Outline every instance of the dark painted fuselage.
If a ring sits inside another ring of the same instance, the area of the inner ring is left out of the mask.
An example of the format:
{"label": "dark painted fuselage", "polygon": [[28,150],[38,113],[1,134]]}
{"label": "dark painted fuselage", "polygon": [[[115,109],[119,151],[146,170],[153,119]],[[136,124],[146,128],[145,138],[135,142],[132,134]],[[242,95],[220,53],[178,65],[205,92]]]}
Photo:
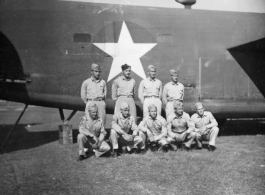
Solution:
{"label": "dark painted fuselage", "polygon": [[[212,111],[218,118],[239,117],[265,117],[265,88],[263,76],[265,72],[262,68],[265,64],[263,54],[265,50],[264,42],[265,32],[265,14],[194,10],[129,6],[57,1],[50,0],[44,1],[37,0],[1,1],[0,24],[0,55],[0,99],[22,102],[29,104],[70,109],[84,110],[84,104],[80,97],[80,90],[82,82],[90,76],[90,66],[93,62],[102,66],[101,78],[107,81],[112,64],[113,58],[92,43],[117,43],[123,22],[126,23],[134,43],[154,43],[158,44],[140,58],[147,76],[147,66],[152,63],[157,69],[156,77],[162,81],[163,85],[170,81],[169,72],[170,68],[179,68],[179,81],[185,85],[185,109],[191,114],[193,103],[199,100],[205,103],[206,109]],[[111,84],[116,77],[107,82],[107,97],[106,102],[108,112],[113,112],[114,103],[111,99]],[[136,80],[136,92],[142,78],[133,71],[131,76]],[[135,97],[139,113],[142,107],[136,93]],[[249,46],[252,42],[253,46]]]}

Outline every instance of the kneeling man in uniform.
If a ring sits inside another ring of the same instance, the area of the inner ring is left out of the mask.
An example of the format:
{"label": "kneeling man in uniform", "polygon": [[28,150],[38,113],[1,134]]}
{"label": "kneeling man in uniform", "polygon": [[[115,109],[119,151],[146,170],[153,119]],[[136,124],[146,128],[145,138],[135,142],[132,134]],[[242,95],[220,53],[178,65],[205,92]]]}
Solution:
{"label": "kneeling man in uniform", "polygon": [[195,125],[196,139],[197,143],[197,147],[198,149],[202,149],[202,145],[201,141],[209,141],[208,149],[211,153],[212,152],[216,149],[215,145],[215,141],[217,136],[219,132],[218,124],[212,113],[208,111],[204,111],[204,107],[202,103],[199,102],[195,104],[196,112],[197,113],[193,114],[191,118]]}
{"label": "kneeling man in uniform", "polygon": [[150,144],[154,143],[159,145],[160,147],[158,150],[162,149],[163,150],[168,144],[166,136],[167,136],[167,124],[165,119],[161,116],[157,114],[157,107],[153,104],[149,105],[148,108],[149,115],[147,115],[139,125],[139,129],[147,135],[148,140],[150,143]]}
{"label": "kneeling man in uniform", "polygon": [[[145,141],[144,139],[145,137],[141,131],[140,133],[137,126],[135,123],[135,118],[131,115],[130,114],[130,108],[128,104],[124,102],[120,104],[120,113],[118,113],[113,116],[112,127],[110,137],[111,145],[112,143],[113,153],[114,157],[117,157],[117,152],[120,146],[121,147],[126,147],[128,151],[130,151],[135,148],[135,149],[139,149],[144,150],[145,148]],[[139,137],[138,135],[139,132]]]}
{"label": "kneeling man in uniform", "polygon": [[172,149],[176,151],[178,147],[178,145],[182,145],[182,149],[188,151],[189,151],[192,143],[195,138],[196,135],[194,131],[194,124],[189,116],[190,115],[183,111],[183,103],[179,102],[180,101],[175,101],[173,105],[174,107],[174,113],[170,114],[167,121],[168,138],[167,139]]}
{"label": "kneeling man in uniform", "polygon": [[110,150],[110,147],[104,139],[106,134],[104,127],[103,123],[104,124],[102,119],[98,117],[97,112],[98,114],[98,109],[96,104],[94,103],[90,103],[87,108],[88,112],[85,116],[81,118],[81,121],[79,127],[79,133],[77,139],[78,144],[79,148],[79,156],[78,161],[83,161],[86,157],[86,155],[84,150],[84,146],[88,143],[88,151],[92,151],[92,149],[95,153],[95,156],[98,157],[107,152]]}

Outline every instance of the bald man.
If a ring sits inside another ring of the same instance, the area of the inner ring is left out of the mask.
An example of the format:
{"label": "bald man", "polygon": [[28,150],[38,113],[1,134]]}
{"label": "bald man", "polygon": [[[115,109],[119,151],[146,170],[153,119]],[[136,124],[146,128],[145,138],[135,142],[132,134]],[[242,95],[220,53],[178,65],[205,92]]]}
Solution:
{"label": "bald man", "polygon": [[153,65],[149,65],[148,68],[148,78],[142,80],[139,86],[138,95],[139,98],[143,104],[143,113],[144,117],[148,115],[148,106],[152,104],[153,104],[157,107],[157,111],[158,115],[161,115],[162,104],[161,100],[162,94],[162,82],[158,79],[155,77],[156,71],[155,67]]}
{"label": "bald man", "polygon": [[209,141],[208,149],[211,153],[212,152],[216,149],[215,142],[216,142],[216,138],[218,135],[219,131],[218,124],[211,112],[207,111],[204,110],[204,107],[202,103],[199,102],[195,104],[195,108],[196,112],[197,113],[193,114],[191,118],[195,125],[196,139],[197,143],[197,147],[198,149],[202,149],[202,141]]}
{"label": "bald man", "polygon": [[78,144],[79,148],[79,154],[78,161],[82,161],[86,158],[86,154],[84,150],[84,146],[88,144],[88,151],[90,152],[94,152],[96,157],[98,157],[107,152],[110,150],[110,146],[104,140],[106,133],[102,119],[97,116],[98,110],[97,105],[94,103],[90,103],[88,107],[87,108],[88,112],[85,116],[81,118],[81,121],[79,127],[79,133],[77,139]]}
{"label": "bald man", "polygon": [[117,153],[119,148],[123,147],[125,149],[130,152],[133,149],[138,149],[143,150],[140,152],[144,152],[145,148],[145,138],[142,132],[139,132],[137,125],[135,123],[135,119],[134,117],[130,115],[130,107],[127,103],[123,102],[120,105],[120,113],[118,113],[113,116],[112,127],[110,137],[110,141],[112,145],[114,158],[115,157],[117,157]]}
{"label": "bald man", "polygon": [[98,108],[98,115],[103,121],[105,125],[106,121],[106,107],[105,100],[107,93],[107,89],[106,82],[100,78],[101,69],[99,65],[95,64],[91,64],[91,77],[84,81],[81,87],[81,97],[85,104],[86,104],[86,108],[85,109],[86,115],[88,115],[88,109],[87,109],[90,104],[96,104]]}
{"label": "bald man", "polygon": [[121,67],[123,75],[114,80],[112,86],[112,98],[115,103],[115,107],[114,114],[118,114],[120,111],[120,104],[123,102],[125,102],[129,104],[130,106],[130,115],[134,117],[135,120],[137,120],[137,116],[136,107],[134,99],[135,89],[135,80],[130,76],[131,72],[131,66],[125,64],[121,66]]}
{"label": "bald man", "polygon": [[178,71],[174,69],[173,68],[170,72],[171,81],[164,86],[162,98],[163,102],[166,106],[166,117],[168,118],[169,115],[173,113],[174,113],[174,109],[173,105],[174,101],[178,101],[182,102],[184,97],[184,85],[179,82],[178,81]]}
{"label": "bald man", "polygon": [[181,145],[183,150],[189,151],[191,147],[191,145],[196,136],[195,132],[194,131],[194,124],[191,119],[189,115],[183,110],[183,105],[180,101],[176,101],[173,103],[174,109],[174,113],[170,114],[168,118],[167,123],[168,136],[167,140],[170,144],[173,150],[177,150],[179,145]]}
{"label": "bald man", "polygon": [[167,138],[167,123],[165,119],[161,116],[157,114],[157,107],[153,104],[152,104],[148,106],[148,108],[149,114],[142,120],[138,127],[147,137],[150,144],[155,143],[153,144],[157,144],[161,147],[158,150],[162,149],[163,151],[167,146],[168,145]]}

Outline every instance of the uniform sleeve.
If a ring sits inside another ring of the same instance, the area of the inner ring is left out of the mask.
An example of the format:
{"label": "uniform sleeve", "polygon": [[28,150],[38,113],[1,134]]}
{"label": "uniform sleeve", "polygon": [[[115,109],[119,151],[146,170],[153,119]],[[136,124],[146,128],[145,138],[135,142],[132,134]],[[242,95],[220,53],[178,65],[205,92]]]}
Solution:
{"label": "uniform sleeve", "polygon": [[134,135],[137,135],[139,131],[139,130],[135,122],[135,121],[134,117],[131,117],[130,121],[131,119],[131,130],[132,130]]}
{"label": "uniform sleeve", "polygon": [[212,114],[212,113],[209,112],[209,118],[211,123],[207,126],[211,128],[213,127],[217,127],[218,125],[217,121],[216,120]]}
{"label": "uniform sleeve", "polygon": [[142,103],[144,100],[143,92],[144,88],[144,80],[142,80],[139,86],[138,92],[138,96]]}
{"label": "uniform sleeve", "polygon": [[136,88],[135,90],[136,84],[135,80],[133,80],[133,99],[134,97],[136,90],[135,92]]}
{"label": "uniform sleeve", "polygon": [[163,89],[162,100],[165,105],[167,104],[167,95],[168,91],[167,86],[166,84]]}
{"label": "uniform sleeve", "polygon": [[194,129],[195,131],[199,131],[198,127],[197,129],[195,125],[196,123],[196,114],[194,114],[191,116],[191,120],[194,124]]}
{"label": "uniform sleeve", "polygon": [[162,88],[163,90],[162,82],[160,80],[160,84],[159,89],[160,87],[159,95],[159,99],[162,99]]}
{"label": "uniform sleeve", "polygon": [[124,132],[119,125],[118,122],[119,119],[117,115],[113,115],[112,125],[112,129],[114,129],[117,133],[124,134]]}
{"label": "uniform sleeve", "polygon": [[181,94],[180,100],[183,100],[184,98],[184,86],[185,85],[181,84],[182,85]]}
{"label": "uniform sleeve", "polygon": [[82,83],[81,90],[81,97],[85,104],[87,102],[86,97],[87,94],[86,93],[87,85],[85,81]]}
{"label": "uniform sleeve", "polygon": [[115,102],[117,99],[117,80],[114,80],[112,86],[112,98]]}
{"label": "uniform sleeve", "polygon": [[106,99],[107,95],[107,86],[105,80],[104,82],[104,99]]}
{"label": "uniform sleeve", "polygon": [[146,123],[146,119],[144,118],[140,123],[138,126],[138,129],[144,132],[148,131],[147,124]]}
{"label": "uniform sleeve", "polygon": [[169,136],[173,138],[175,137],[174,133],[172,131],[172,120],[173,120],[171,116],[169,116],[167,122],[167,131]]}
{"label": "uniform sleeve", "polygon": [[162,123],[162,129],[161,134],[162,132],[163,136],[167,136],[168,133],[167,128],[167,123],[165,119],[163,117],[161,121]]}
{"label": "uniform sleeve", "polygon": [[86,122],[84,118],[81,118],[81,120],[79,126],[79,132],[84,134],[90,137],[93,137],[95,135],[93,134],[89,131],[90,130],[86,128],[86,123],[85,125]]}

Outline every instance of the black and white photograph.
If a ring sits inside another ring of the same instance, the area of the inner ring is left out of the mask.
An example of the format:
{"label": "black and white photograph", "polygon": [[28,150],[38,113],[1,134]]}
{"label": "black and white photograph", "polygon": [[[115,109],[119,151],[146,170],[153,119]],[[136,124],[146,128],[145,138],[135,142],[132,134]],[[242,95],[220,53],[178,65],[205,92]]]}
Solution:
{"label": "black and white photograph", "polygon": [[265,0],[0,0],[0,195],[143,195],[265,195]]}

